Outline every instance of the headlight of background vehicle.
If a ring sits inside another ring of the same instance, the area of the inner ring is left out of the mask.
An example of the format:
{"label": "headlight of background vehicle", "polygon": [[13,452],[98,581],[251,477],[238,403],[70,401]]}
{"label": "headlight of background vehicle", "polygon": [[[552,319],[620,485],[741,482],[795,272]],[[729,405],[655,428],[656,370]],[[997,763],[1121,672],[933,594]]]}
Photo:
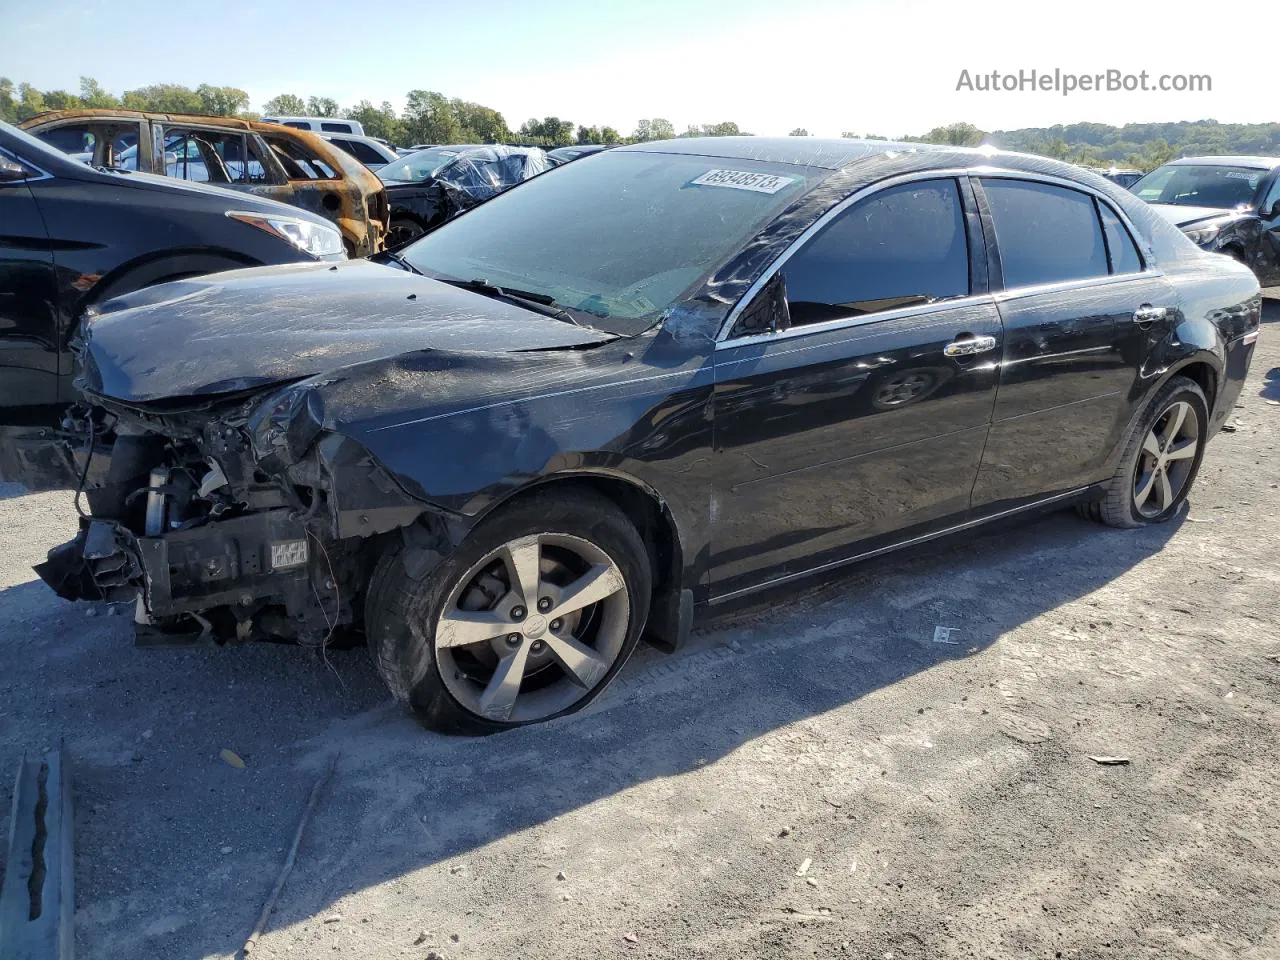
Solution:
{"label": "headlight of background vehicle", "polygon": [[300,218],[228,210],[227,216],[266,231],[317,257],[328,258],[346,255],[340,232],[334,227]]}
{"label": "headlight of background vehicle", "polygon": [[1224,225],[1223,223],[1207,224],[1188,228],[1183,231],[1188,238],[1194,243],[1201,246],[1215,239],[1221,231]]}

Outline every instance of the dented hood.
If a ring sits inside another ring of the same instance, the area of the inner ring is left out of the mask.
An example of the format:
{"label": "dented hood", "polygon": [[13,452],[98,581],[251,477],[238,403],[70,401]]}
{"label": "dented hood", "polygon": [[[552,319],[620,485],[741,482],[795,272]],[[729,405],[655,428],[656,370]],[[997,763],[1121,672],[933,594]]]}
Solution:
{"label": "dented hood", "polygon": [[130,403],[228,393],[327,373],[352,364],[427,350],[498,353],[592,345],[614,339],[609,333],[569,323],[388,266],[358,260],[337,264],[300,264],[235,271],[156,286],[107,302],[85,326],[81,386],[89,392]]}
{"label": "dented hood", "polygon": [[1229,209],[1175,204],[1167,204],[1151,203],[1150,207],[1174,225],[1180,227],[1186,227],[1198,222],[1221,217],[1238,216],[1244,211],[1237,209]]}

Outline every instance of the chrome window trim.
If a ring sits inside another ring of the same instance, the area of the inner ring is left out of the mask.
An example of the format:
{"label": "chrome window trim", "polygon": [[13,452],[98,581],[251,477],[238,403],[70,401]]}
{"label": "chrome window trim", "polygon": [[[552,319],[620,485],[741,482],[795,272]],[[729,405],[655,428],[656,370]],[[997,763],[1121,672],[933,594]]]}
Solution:
{"label": "chrome window trim", "polygon": [[1138,272],[1092,277],[1023,286],[993,292],[991,295],[998,303],[1002,303],[1041,295],[1135,281],[1141,279],[1150,279],[1164,277],[1163,272],[1156,270],[1145,270]]}
{"label": "chrome window trim", "polygon": [[855,328],[920,315],[932,315],[984,304],[994,304],[994,299],[991,293],[984,293],[863,315],[835,319],[792,327],[783,331],[754,334],[718,341],[715,350],[735,348],[740,345],[745,345],[788,340],[800,336]]}
{"label": "chrome window trim", "polygon": [[[870,195],[902,184],[920,180],[955,179],[968,176],[967,170],[958,168],[911,172],[876,182],[860,189],[829,209],[801,233],[762,273],[748,288],[729,313],[717,334],[717,347],[728,340],[734,324],[758,292],[806,242],[849,207]],[[808,325],[797,329],[809,329],[817,325]],[[734,343],[746,338],[733,338]],[[775,336],[778,334],[768,334],[762,336]]]}
{"label": "chrome window trim", "polygon": [[[1158,277],[1164,275],[1155,266],[1153,252],[1144,233],[1138,230],[1126,213],[1107,197],[1088,185],[1050,174],[1015,170],[994,166],[978,166],[919,171],[903,174],[865,186],[833,206],[800,234],[761,274],[748,288],[724,320],[716,335],[716,350],[728,345],[783,338],[814,330],[837,329],[841,326],[852,326],[959,305],[980,302],[984,298],[1012,299],[1018,296],[1127,280],[1137,277]],[[845,210],[857,202],[880,191],[914,181],[942,179],[984,178],[1038,182],[1077,191],[1106,204],[1124,225],[1134,239],[1144,262],[1144,269],[1138,273],[1116,274],[1030,286],[1008,288],[984,294],[972,294],[968,297],[861,317],[793,327],[785,331],[729,338],[734,324],[759,291],[805,243]]]}
{"label": "chrome window trim", "polygon": [[0,153],[12,161],[30,170],[35,170],[36,175],[17,180],[4,181],[0,186],[5,186],[11,184],[26,184],[53,178],[53,175],[37,165],[5,148],[0,147]]}

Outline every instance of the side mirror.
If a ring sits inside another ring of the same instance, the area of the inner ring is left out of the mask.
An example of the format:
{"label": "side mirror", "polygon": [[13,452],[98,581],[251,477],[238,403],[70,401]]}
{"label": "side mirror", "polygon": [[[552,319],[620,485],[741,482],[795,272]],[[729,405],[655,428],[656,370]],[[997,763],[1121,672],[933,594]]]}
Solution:
{"label": "side mirror", "polygon": [[0,183],[13,182],[25,180],[31,175],[29,170],[20,163],[0,154]]}
{"label": "side mirror", "polygon": [[1271,218],[1280,217],[1280,198],[1277,198],[1271,205],[1269,209],[1264,209],[1261,213],[1264,218]]}

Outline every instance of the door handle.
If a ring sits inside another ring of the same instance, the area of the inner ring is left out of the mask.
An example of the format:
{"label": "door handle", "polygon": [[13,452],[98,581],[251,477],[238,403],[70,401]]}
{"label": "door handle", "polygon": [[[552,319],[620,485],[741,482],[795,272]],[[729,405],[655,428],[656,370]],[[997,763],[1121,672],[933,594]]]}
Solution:
{"label": "door handle", "polygon": [[945,357],[957,357],[974,355],[986,352],[995,348],[997,341],[996,337],[988,335],[980,336],[975,336],[968,334],[962,334],[953,341],[945,346],[943,350]]}
{"label": "door handle", "polygon": [[1140,325],[1146,325],[1161,320],[1165,319],[1168,314],[1168,309],[1164,307],[1156,307],[1149,304],[1143,304],[1133,313],[1133,321]]}

